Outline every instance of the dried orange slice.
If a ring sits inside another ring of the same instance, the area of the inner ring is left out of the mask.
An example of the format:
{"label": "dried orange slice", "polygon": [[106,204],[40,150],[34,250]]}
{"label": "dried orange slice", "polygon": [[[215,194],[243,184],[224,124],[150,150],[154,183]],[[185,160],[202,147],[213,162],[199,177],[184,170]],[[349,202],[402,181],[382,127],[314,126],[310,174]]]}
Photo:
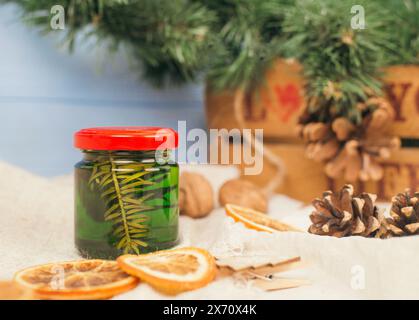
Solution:
{"label": "dried orange slice", "polygon": [[158,290],[167,294],[174,294],[203,287],[209,283],[215,278],[216,272],[216,266],[215,261],[211,254],[205,250],[198,248],[189,247],[170,250],[165,250],[143,255],[125,255],[118,258],[117,260],[121,268],[126,272],[143,280]]}
{"label": "dried orange slice", "polygon": [[15,282],[9,281],[0,281],[0,300],[31,300],[36,298],[32,295],[30,291],[19,286],[14,283]]}
{"label": "dried orange slice", "polygon": [[270,232],[271,233],[281,231],[288,231],[303,232],[299,229],[294,227],[276,220],[269,217],[265,214],[252,209],[239,206],[231,204],[225,204],[225,210],[228,216],[232,217],[236,222],[241,222],[248,228],[260,231]]}
{"label": "dried orange slice", "polygon": [[80,261],[52,263],[28,268],[18,272],[14,278],[15,283],[23,288],[31,290],[36,296],[42,299],[104,299],[109,298],[133,288],[137,285],[138,279],[127,274],[119,268],[118,264],[114,261],[100,260],[86,260]]}

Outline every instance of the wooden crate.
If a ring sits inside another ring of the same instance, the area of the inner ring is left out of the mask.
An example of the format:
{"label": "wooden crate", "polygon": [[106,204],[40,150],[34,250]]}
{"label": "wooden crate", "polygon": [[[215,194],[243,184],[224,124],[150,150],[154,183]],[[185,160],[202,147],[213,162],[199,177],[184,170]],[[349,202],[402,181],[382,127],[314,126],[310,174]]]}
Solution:
{"label": "wooden crate", "polygon": [[[298,138],[295,134],[295,126],[299,117],[305,106],[303,86],[303,80],[300,74],[301,66],[295,61],[278,60],[267,74],[266,81],[259,89],[246,99],[244,114],[246,128],[255,129],[263,128],[265,137],[282,138],[286,140],[293,140],[297,142]],[[233,109],[234,92],[228,91],[217,93],[211,91],[207,88],[205,98],[207,124],[209,128],[225,128],[230,129],[239,127],[234,118]]]}
{"label": "wooden crate", "polygon": [[[343,179],[337,180],[333,180],[327,177],[324,173],[324,166],[321,164],[308,159],[304,155],[304,146],[301,144],[289,143],[277,143],[265,145],[282,158],[287,170],[284,182],[277,192],[284,194],[304,202],[308,202],[321,195],[324,190],[336,190],[346,183]],[[389,159],[382,162],[384,170],[384,177],[381,181],[363,183],[359,182],[354,184],[356,192],[370,192],[378,195],[379,200],[386,201],[390,201],[391,197],[402,191],[406,188],[419,191],[419,148],[402,148]],[[265,185],[271,176],[272,178],[275,168],[265,161],[263,173],[257,176],[242,176],[245,178],[261,186]]]}
{"label": "wooden crate", "polygon": [[[302,144],[288,143],[276,143],[274,144],[266,144],[274,153],[280,156],[286,168],[285,178],[283,183],[276,191],[279,193],[285,194],[295,199],[300,200],[305,202],[309,202],[328,188],[328,181],[323,171],[323,165],[306,158],[304,154],[304,147]],[[266,185],[270,178],[275,175],[275,168],[269,163],[265,161],[262,174],[256,176],[244,175],[241,169],[242,177],[255,183],[260,186]]]}
{"label": "wooden crate", "polygon": [[[266,84],[254,92],[246,100],[244,113],[246,128],[263,128],[265,138],[275,138],[284,141],[298,141],[294,129],[299,117],[305,106],[304,93],[304,80],[301,76],[301,66],[295,61],[278,60],[267,74],[266,79]],[[419,66],[409,65],[405,66],[394,66],[385,70],[385,92],[396,114],[394,125],[392,129],[394,134],[401,137],[414,138],[419,138]],[[233,108],[234,92],[229,92],[216,93],[206,90],[206,108],[208,128],[225,128],[230,129],[239,127],[234,119]]]}
{"label": "wooden crate", "polygon": [[[341,180],[334,181],[327,178],[323,171],[324,165],[307,159],[304,154],[304,144],[296,137],[294,129],[299,117],[305,106],[303,86],[305,80],[300,76],[301,69],[300,65],[293,61],[278,60],[267,74],[266,84],[247,98],[244,111],[246,123],[246,128],[256,129],[263,128],[265,141],[277,141],[266,145],[276,152],[283,160],[287,169],[287,173],[284,183],[277,191],[306,202],[321,194],[324,190],[340,188],[346,181]],[[387,96],[395,112],[395,118],[392,128],[393,134],[403,138],[419,139],[419,66],[393,66],[385,70],[384,88]],[[382,163],[385,171],[384,177],[381,181],[364,183],[358,182],[355,187],[358,192],[364,191],[378,194],[380,200],[389,201],[392,196],[408,187],[415,190],[419,190],[419,148],[404,148],[393,154],[391,158]],[[234,119],[233,110],[234,92],[215,93],[207,90],[206,95],[206,109],[209,128],[225,128],[230,129],[239,127]],[[263,186],[272,175],[274,169],[266,162],[263,174],[255,176],[244,177]]]}
{"label": "wooden crate", "polygon": [[395,112],[395,120],[393,126],[393,133],[401,137],[410,138],[419,138],[419,66],[407,65],[405,66],[396,66],[390,67],[386,70],[385,87],[387,97],[391,104]]}

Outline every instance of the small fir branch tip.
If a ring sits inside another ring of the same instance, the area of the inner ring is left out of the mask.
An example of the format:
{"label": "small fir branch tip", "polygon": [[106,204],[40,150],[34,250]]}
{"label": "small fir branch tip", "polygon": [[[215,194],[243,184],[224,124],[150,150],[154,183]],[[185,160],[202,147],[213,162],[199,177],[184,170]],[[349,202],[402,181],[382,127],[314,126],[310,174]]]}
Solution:
{"label": "small fir branch tip", "polygon": [[[349,26],[352,17],[351,8],[355,3],[350,0],[175,0],[0,0],[0,4],[13,3],[21,8],[22,18],[46,33],[51,33],[50,21],[52,17],[50,10],[53,5],[62,5],[65,10],[65,29],[52,34],[65,35],[65,42],[71,50],[91,36],[101,45],[106,44],[112,52],[122,46],[129,49],[130,65],[138,66],[138,70],[148,80],[155,84],[163,84],[169,81],[180,83],[195,81],[204,75],[212,87],[220,89],[251,89],[263,83],[265,72],[277,57],[297,57],[304,66],[304,73],[308,80],[308,96],[315,96],[320,89],[319,83],[342,83],[341,88],[345,101],[358,101],[362,95],[358,93],[365,88],[379,89],[378,72],[384,66],[391,64],[419,63],[419,0],[361,0],[356,2],[365,8],[366,30],[354,30]],[[346,109],[343,103],[339,109]]]}
{"label": "small fir branch tip", "polygon": [[371,90],[380,95],[381,86],[379,68],[384,65],[385,54],[390,51],[389,37],[381,31],[386,21],[381,15],[382,11],[377,3],[362,3],[365,7],[367,29],[352,30],[350,16],[352,3],[348,1],[297,1],[295,6],[287,13],[284,25],[284,31],[290,35],[285,47],[287,52],[293,52],[302,64],[306,81],[306,95],[309,102],[308,111],[314,114],[314,121],[330,122],[334,118],[341,116],[345,117],[356,123],[360,123],[362,119],[362,113],[355,107],[360,103],[365,102],[368,98],[366,91]]}
{"label": "small fir branch tip", "polygon": [[143,213],[154,208],[146,204],[146,200],[153,197],[152,193],[139,198],[135,194],[136,190],[142,186],[150,185],[149,181],[142,178],[149,173],[145,170],[149,165],[128,164],[118,165],[117,161],[110,157],[108,161],[99,162],[94,165],[89,182],[90,188],[98,188],[101,192],[101,196],[107,204],[108,209],[104,215],[105,221],[110,221],[113,226],[113,235],[116,239],[116,248],[126,253],[132,253],[141,254],[141,249],[149,245],[142,239],[147,237],[149,230],[148,223],[149,217]]}

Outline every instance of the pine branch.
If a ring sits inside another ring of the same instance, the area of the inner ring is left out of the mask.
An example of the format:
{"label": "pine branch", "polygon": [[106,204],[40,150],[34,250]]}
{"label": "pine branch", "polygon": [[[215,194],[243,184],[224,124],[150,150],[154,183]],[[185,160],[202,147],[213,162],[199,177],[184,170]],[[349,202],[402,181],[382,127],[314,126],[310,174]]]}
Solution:
{"label": "pine branch", "polygon": [[65,10],[65,39],[70,51],[74,48],[78,38],[84,39],[89,36],[94,36],[98,43],[105,43],[112,52],[123,46],[127,47],[134,65],[138,67],[148,80],[159,86],[171,79],[181,83],[194,80],[205,65],[206,58],[210,56],[207,41],[211,30],[211,26],[215,21],[215,15],[203,5],[187,0],[42,0],[0,0],[5,3],[9,2],[19,4],[22,10],[24,20],[36,26],[45,33],[52,33],[50,26],[51,15],[50,10],[53,5],[62,5]]}
{"label": "pine branch", "polygon": [[[329,81],[342,88],[352,87],[346,94],[345,103],[340,103],[338,109],[346,110],[346,102],[364,100],[366,95],[358,93],[362,87],[378,89],[379,85],[377,70],[385,65],[397,63],[419,63],[419,19],[419,0],[365,0],[356,2],[366,7],[367,30],[353,30],[349,28],[351,0],[128,0],[0,0],[0,3],[15,3],[21,7],[23,19],[36,26],[45,33],[51,33],[50,22],[51,17],[50,8],[58,4],[65,8],[66,30],[53,33],[65,36],[66,43],[71,50],[80,42],[91,36],[99,43],[108,45],[110,52],[124,47],[128,49],[131,64],[139,69],[147,80],[159,85],[172,81],[176,83],[182,83],[198,79],[205,73],[210,86],[220,89],[240,89],[251,90],[263,82],[265,72],[272,62],[280,56],[296,57],[303,63],[306,75],[316,87],[308,89],[310,95],[320,92]],[[345,115],[355,119],[360,117],[352,110]]]}
{"label": "pine branch", "polygon": [[391,42],[395,44],[397,49],[392,52],[392,54],[388,55],[387,65],[402,64],[419,64],[419,0],[387,0],[387,8],[389,13],[394,19],[393,23],[387,25],[386,33],[387,31],[391,38]]}
{"label": "pine branch", "polygon": [[207,70],[207,78],[211,86],[216,89],[235,89],[240,87],[248,91],[259,85],[263,80],[266,71],[274,60],[280,55],[282,42],[284,37],[281,31],[281,26],[284,15],[284,9],[294,1],[287,0],[267,0],[263,1],[257,0],[243,0],[231,1],[226,0],[222,1],[204,1],[211,9],[217,12],[219,22],[214,32],[219,35],[216,54],[213,58]]}
{"label": "pine branch", "polygon": [[154,208],[146,204],[146,200],[152,197],[155,194],[149,194],[139,199],[135,194],[138,188],[152,183],[141,178],[149,173],[145,169],[151,165],[136,164],[120,165],[111,156],[108,161],[100,162],[94,165],[89,183],[92,188],[97,188],[101,190],[101,196],[107,204],[108,209],[104,215],[104,220],[113,222],[113,236],[117,238],[116,248],[126,253],[133,253],[140,254],[142,248],[148,246],[147,242],[140,240],[147,237],[149,230],[147,223],[150,219],[144,212]]}
{"label": "pine branch", "polygon": [[387,33],[383,30],[387,23],[382,6],[369,2],[359,2],[365,7],[367,29],[352,29],[350,25],[352,1],[345,0],[341,1],[326,0],[318,1],[300,0],[287,14],[284,24],[284,31],[291,36],[285,46],[285,51],[290,54],[295,54],[298,60],[302,63],[306,80],[307,78],[306,93],[308,104],[308,112],[312,114],[310,118],[314,121],[328,122],[332,119],[341,116],[348,118],[358,125],[362,119],[362,111],[357,109],[357,104],[366,101],[370,94],[376,95],[380,94],[381,83],[379,70],[385,63],[385,55],[393,49]]}
{"label": "pine branch", "polygon": [[153,170],[156,164],[150,163],[141,163],[135,162],[127,163],[125,158],[121,159],[117,156],[110,156],[99,159],[92,167],[92,172],[88,183],[90,188],[98,190],[107,207],[107,211],[104,214],[104,220],[112,223],[113,229],[111,238],[116,248],[126,253],[140,254],[148,245],[151,236],[151,217],[164,215],[170,225],[173,210],[176,210],[178,203],[173,199],[177,199],[178,185],[177,179],[171,179],[170,166],[159,166],[158,170]]}

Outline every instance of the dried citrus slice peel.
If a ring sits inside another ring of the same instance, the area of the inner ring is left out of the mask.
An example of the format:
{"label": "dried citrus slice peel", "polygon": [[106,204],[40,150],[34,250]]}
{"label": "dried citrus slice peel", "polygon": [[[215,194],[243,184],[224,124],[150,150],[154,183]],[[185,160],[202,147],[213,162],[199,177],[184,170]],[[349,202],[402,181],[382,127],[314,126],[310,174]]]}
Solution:
{"label": "dried citrus slice peel", "polygon": [[216,266],[215,261],[211,254],[205,250],[198,248],[189,247],[170,250],[165,250],[143,255],[125,255],[118,258],[117,260],[121,268],[126,272],[141,279],[142,281],[146,282],[158,290],[167,294],[176,294],[181,292],[200,288],[208,284],[215,278],[216,272]]}
{"label": "dried citrus slice peel", "polygon": [[31,300],[36,298],[31,294],[30,290],[26,290],[15,284],[14,282],[10,281],[0,281],[0,300]]}
{"label": "dried citrus slice peel", "polygon": [[276,220],[269,217],[265,214],[252,209],[239,206],[231,204],[226,204],[225,207],[226,214],[231,217],[237,222],[241,222],[248,228],[260,231],[270,232],[271,233],[281,231],[289,231],[302,232],[302,230]]}
{"label": "dried citrus slice peel", "polygon": [[36,296],[42,299],[106,299],[134,288],[138,284],[138,279],[127,274],[119,268],[118,264],[114,261],[98,260],[86,260],[80,261],[53,263],[28,268],[21,271],[17,272],[14,278],[14,282],[21,287],[30,290]]}

